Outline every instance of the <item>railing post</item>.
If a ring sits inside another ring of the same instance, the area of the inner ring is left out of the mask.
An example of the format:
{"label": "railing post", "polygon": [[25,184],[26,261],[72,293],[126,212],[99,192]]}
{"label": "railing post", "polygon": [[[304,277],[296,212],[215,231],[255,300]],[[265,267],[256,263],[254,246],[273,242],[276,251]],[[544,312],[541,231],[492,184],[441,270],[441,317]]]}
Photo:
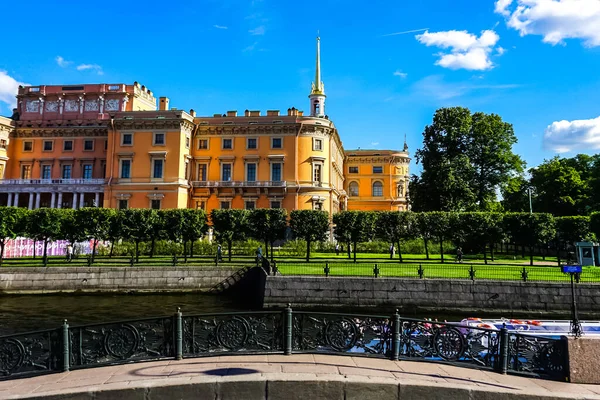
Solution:
{"label": "railing post", "polygon": [[378,278],[380,270],[381,269],[379,269],[377,264],[375,264],[373,271],[375,279],[376,278]]}
{"label": "railing post", "polygon": [[500,373],[506,374],[508,369],[508,344],[509,340],[508,331],[504,325],[500,332],[500,345],[499,364],[498,368]]}
{"label": "railing post", "polygon": [[421,264],[419,264],[418,273],[420,279],[423,279],[424,277],[424,271]]}
{"label": "railing post", "polygon": [[527,282],[528,277],[528,273],[525,267],[523,267],[523,269],[521,273],[522,278],[524,282]]}
{"label": "railing post", "polygon": [[392,354],[392,360],[396,362],[399,358],[400,348],[400,326],[401,322],[399,313],[397,308],[393,318],[393,331]]}
{"label": "railing post", "polygon": [[473,267],[473,265],[470,266],[469,275],[470,278],[473,282],[475,279],[475,272],[476,272]]}
{"label": "railing post", "polygon": [[70,363],[69,340],[69,326],[66,319],[65,319],[62,326],[62,331],[63,353],[63,372],[68,372],[70,369]]}
{"label": "railing post", "polygon": [[292,355],[292,345],[293,323],[291,303],[287,303],[289,304],[285,310],[285,322],[284,333],[285,331],[284,340],[284,355]]}
{"label": "railing post", "polygon": [[325,276],[328,277],[330,272],[330,269],[328,263],[326,263],[324,270]]}
{"label": "railing post", "polygon": [[176,344],[175,346],[176,350],[176,354],[175,359],[180,361],[183,357],[183,334],[182,319],[182,315],[180,307],[178,307],[175,317],[175,336]]}

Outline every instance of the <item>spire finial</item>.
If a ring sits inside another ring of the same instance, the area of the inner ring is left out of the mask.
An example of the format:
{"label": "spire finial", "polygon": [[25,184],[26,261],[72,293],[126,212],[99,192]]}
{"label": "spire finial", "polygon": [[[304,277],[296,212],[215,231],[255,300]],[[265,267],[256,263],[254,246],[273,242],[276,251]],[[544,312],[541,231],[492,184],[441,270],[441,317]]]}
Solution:
{"label": "spire finial", "polygon": [[406,134],[405,132],[404,139],[404,143],[403,150],[404,152],[408,151],[407,138]]}
{"label": "spire finial", "polygon": [[311,94],[324,95],[324,86],[321,80],[320,52],[320,41],[319,32],[318,30],[316,41],[316,63],[315,80],[312,86]]}

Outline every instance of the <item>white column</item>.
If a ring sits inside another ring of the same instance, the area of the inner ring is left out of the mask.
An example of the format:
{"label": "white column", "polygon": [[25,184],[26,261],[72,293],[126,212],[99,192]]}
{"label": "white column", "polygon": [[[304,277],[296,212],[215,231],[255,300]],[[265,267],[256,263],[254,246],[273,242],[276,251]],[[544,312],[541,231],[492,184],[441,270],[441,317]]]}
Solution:
{"label": "white column", "polygon": [[100,194],[101,193],[97,192],[95,194],[95,205],[96,207],[100,207],[99,202],[100,198]]}
{"label": "white column", "polygon": [[80,193],[79,209],[80,208],[84,207],[84,194],[86,194],[82,192],[83,193]]}
{"label": "white column", "polygon": [[73,195],[72,208],[75,209],[77,208],[77,193],[73,193]]}
{"label": "white column", "polygon": [[14,206],[17,207],[18,207],[19,198],[19,194],[17,191],[14,195]]}
{"label": "white column", "polygon": [[56,194],[57,193],[53,192],[51,194],[51,199],[50,208],[56,208],[55,206],[56,198]]}
{"label": "white column", "polygon": [[42,193],[38,192],[37,191],[36,196],[35,209],[39,209],[40,208],[41,194]]}
{"label": "white column", "polygon": [[7,205],[8,207],[12,206],[13,202],[13,193],[8,193],[7,196]]}
{"label": "white column", "polygon": [[58,194],[58,201],[56,209],[57,208],[62,208],[63,194],[64,193],[60,192]]}
{"label": "white column", "polygon": [[29,199],[28,208],[29,210],[33,209],[34,201],[34,195],[33,193],[29,193]]}

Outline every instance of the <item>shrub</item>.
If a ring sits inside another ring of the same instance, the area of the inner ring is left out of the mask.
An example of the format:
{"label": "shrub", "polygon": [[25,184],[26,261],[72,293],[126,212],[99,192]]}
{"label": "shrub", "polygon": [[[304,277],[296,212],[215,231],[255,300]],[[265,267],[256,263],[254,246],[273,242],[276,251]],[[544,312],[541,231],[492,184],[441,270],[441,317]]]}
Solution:
{"label": "shrub", "polygon": [[282,246],[281,251],[282,255],[286,256],[303,257],[306,255],[306,241],[299,239],[291,240],[287,242]]}

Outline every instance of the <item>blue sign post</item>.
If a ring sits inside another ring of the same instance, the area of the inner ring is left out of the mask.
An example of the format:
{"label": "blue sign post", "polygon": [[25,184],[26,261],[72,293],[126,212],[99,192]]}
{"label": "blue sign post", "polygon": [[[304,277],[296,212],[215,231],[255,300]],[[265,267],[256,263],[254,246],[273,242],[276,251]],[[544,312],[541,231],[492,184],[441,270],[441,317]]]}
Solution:
{"label": "blue sign post", "polygon": [[[572,303],[572,310],[571,333],[576,337],[580,337],[583,333],[581,324],[578,318],[576,299],[575,295],[574,280],[574,275],[582,273],[582,265],[566,265],[561,267],[562,273],[568,273],[571,279]],[[579,283],[579,277],[578,280]]]}

